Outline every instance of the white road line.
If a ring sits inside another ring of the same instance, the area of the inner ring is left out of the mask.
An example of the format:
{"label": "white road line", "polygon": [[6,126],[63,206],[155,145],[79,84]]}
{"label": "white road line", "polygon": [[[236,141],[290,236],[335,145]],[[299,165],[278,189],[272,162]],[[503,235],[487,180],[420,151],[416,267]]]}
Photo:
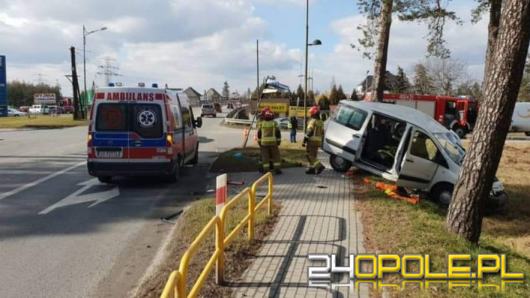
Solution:
{"label": "white road line", "polygon": [[71,170],[82,165],[86,164],[86,160],[82,162],[78,163],[71,166],[62,170],[41,178],[30,183],[21,186],[13,190],[0,194],[0,201],[8,197],[39,184]]}

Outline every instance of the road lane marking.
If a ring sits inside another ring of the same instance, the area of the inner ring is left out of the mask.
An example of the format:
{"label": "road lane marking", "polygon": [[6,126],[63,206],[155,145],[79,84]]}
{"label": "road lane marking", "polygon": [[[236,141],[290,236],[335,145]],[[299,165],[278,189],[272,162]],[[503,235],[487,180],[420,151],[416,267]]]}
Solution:
{"label": "road lane marking", "polygon": [[78,184],[83,186],[83,187],[59,201],[39,212],[39,215],[47,214],[55,209],[68,206],[77,204],[90,202],[95,201],[87,207],[90,208],[98,204],[113,198],[120,195],[118,186],[115,186],[111,189],[99,192],[79,195],[84,192],[91,187],[100,183],[97,178],[93,178]]}
{"label": "road lane marking", "polygon": [[86,164],[86,160],[82,162],[78,163],[71,166],[62,170],[41,178],[27,184],[21,186],[13,190],[3,193],[0,194],[0,201],[4,199],[20,192],[37,185],[69,171],[82,165]]}

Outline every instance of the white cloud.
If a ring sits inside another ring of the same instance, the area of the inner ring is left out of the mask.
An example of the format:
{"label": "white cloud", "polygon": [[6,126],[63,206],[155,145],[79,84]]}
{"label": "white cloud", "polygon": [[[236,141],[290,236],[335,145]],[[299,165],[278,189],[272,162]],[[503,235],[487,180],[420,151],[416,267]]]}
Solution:
{"label": "white cloud", "polygon": [[[0,1],[3,9],[0,15],[0,48],[8,59],[8,77],[36,82],[36,74],[41,73],[50,84],[59,81],[65,94],[71,94],[71,87],[63,75],[70,73],[68,48],[73,44],[77,50],[78,73],[82,75],[82,23],[90,30],[106,26],[109,30],[87,36],[87,78],[90,83],[94,79],[102,85],[103,81],[102,75],[97,75],[98,65],[103,64],[104,57],[113,57],[121,68],[119,80],[131,84],[139,81],[165,83],[178,87],[194,86],[199,92],[212,86],[220,90],[224,81],[228,81],[232,88],[242,91],[255,86],[255,39],[260,38],[260,67],[262,77],[271,73],[294,89],[298,85],[303,57],[303,48],[290,48],[284,44],[267,39],[269,21],[256,16],[254,4],[283,5],[286,1],[272,0],[155,0],[147,2],[142,0],[119,1],[97,0],[70,1],[58,0],[42,1],[38,0]],[[359,15],[332,21],[328,26],[338,39],[331,52],[326,53],[319,48],[310,48],[310,68],[314,73],[315,88],[322,90],[327,89],[333,77],[348,93],[366,74],[366,70],[373,72],[372,61],[362,59],[361,54],[349,46],[358,39],[357,25],[363,22],[363,18]],[[450,24],[447,29],[447,40],[455,58],[470,64],[469,71],[472,75],[480,77],[487,31],[486,20],[478,24],[459,27]],[[393,72],[398,64],[408,70],[425,55],[424,25],[396,22],[392,24],[388,68]],[[285,0],[291,5],[301,6],[306,2],[302,0]]]}

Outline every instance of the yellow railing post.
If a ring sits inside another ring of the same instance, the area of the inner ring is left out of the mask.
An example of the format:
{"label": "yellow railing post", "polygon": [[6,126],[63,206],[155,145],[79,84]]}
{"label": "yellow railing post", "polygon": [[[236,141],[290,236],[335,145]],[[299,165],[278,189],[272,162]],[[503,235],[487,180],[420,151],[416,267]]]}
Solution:
{"label": "yellow railing post", "polygon": [[215,242],[216,250],[220,252],[216,262],[216,282],[219,286],[224,284],[224,239],[225,225],[223,217],[219,217],[218,225],[217,223],[216,228]]}
{"label": "yellow railing post", "polygon": [[177,280],[177,297],[182,298],[186,297],[186,285],[187,265],[185,269],[181,271],[179,267],[180,276]]}
{"label": "yellow railing post", "polygon": [[255,206],[256,198],[255,189],[256,188],[252,187],[248,194],[248,212],[249,216],[248,225],[248,240],[251,241],[254,239],[254,235],[255,215]]}
{"label": "yellow railing post", "polygon": [[[165,286],[161,297],[166,298],[177,297],[181,298],[188,297],[196,297],[201,289],[208,276],[215,266],[216,272],[216,283],[220,285],[224,284],[224,276],[225,262],[224,249],[229,243],[235,239],[238,234],[244,227],[246,222],[248,225],[248,239],[253,240],[255,235],[256,213],[264,204],[268,204],[268,214],[271,215],[273,206],[272,202],[273,196],[273,178],[271,173],[267,173],[254,182],[250,189],[246,188],[228,202],[221,210],[220,214],[213,217],[197,236],[183,255],[178,270],[171,273]],[[215,251],[208,261],[206,265],[193,285],[188,292],[186,286],[190,260],[196,253],[200,244],[207,239],[207,233],[211,233],[213,228],[215,228]],[[248,201],[248,214],[230,231],[226,233],[225,227],[230,208],[233,208],[238,201],[244,199],[244,195],[247,195]],[[256,198],[258,186],[262,184],[267,178],[268,188],[267,195],[258,204]]]}
{"label": "yellow railing post", "polygon": [[268,191],[269,195],[268,202],[268,215],[271,216],[272,214],[272,206],[273,188],[273,177],[274,176],[270,175],[268,181]]}

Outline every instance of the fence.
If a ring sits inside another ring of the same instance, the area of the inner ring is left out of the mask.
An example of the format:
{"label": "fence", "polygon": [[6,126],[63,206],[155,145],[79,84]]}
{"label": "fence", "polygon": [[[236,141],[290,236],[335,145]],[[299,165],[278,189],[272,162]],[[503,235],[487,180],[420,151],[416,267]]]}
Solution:
{"label": "fence", "polygon": [[[161,296],[162,298],[185,297],[196,297],[203,285],[209,273],[216,267],[216,284],[223,284],[225,263],[224,256],[224,249],[236,236],[243,228],[247,223],[248,235],[249,241],[254,239],[255,221],[255,215],[258,210],[267,204],[268,215],[272,215],[273,183],[273,177],[271,173],[267,173],[254,182],[250,188],[246,188],[230,200],[223,208],[219,216],[215,216],[208,222],[183,255],[178,270],[172,272],[167,281]],[[212,231],[215,231],[215,250],[188,293],[186,290],[186,284],[189,264],[192,258],[197,252],[202,243]],[[246,198],[248,201],[248,214],[225,236],[226,222],[232,208],[240,201]],[[267,192],[263,199],[256,205],[257,188],[266,181],[267,183]]]}

